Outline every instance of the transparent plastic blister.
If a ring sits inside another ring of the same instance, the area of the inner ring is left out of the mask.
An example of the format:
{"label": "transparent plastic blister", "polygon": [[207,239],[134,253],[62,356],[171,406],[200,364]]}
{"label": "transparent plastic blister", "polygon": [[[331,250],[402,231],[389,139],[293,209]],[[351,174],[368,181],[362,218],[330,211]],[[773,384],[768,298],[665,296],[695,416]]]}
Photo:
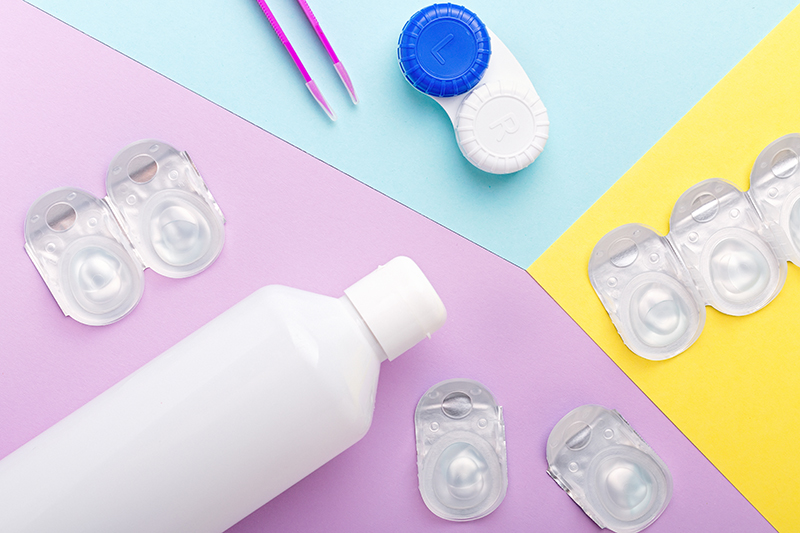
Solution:
{"label": "transparent plastic blister", "polygon": [[787,259],[797,264],[800,254],[800,177],[797,154],[800,149],[800,134],[791,134],[777,140],[764,149],[757,159],[751,177],[751,189],[744,193],[727,181],[715,178],[698,183],[683,194],[676,203],[670,218],[670,230],[666,237],[659,236],[651,229],[638,224],[629,224],[613,230],[603,237],[594,248],[589,263],[590,281],[625,343],[634,353],[651,360],[666,359],[684,351],[698,338],[704,325],[705,304],[725,314],[740,316],[756,312],[774,299],[781,290],[787,275]]}
{"label": "transparent plastic blister", "polygon": [[786,263],[776,253],[771,245],[771,237],[746,195],[730,183],[719,179],[710,179],[697,184],[681,196],[676,204],[670,219],[670,232],[667,237],[686,264],[707,303],[723,313],[739,316],[757,311],[774,298],[782,286],[786,275]]}
{"label": "transparent plastic blister", "polygon": [[100,325],[114,322],[126,314],[138,303],[143,291],[143,266],[117,224],[109,206],[89,193],[75,188],[61,188],[49,192],[38,199],[29,210],[25,225],[25,248],[63,312],[81,322],[90,325]]}
{"label": "transparent plastic blister", "polygon": [[36,200],[28,212],[25,223],[25,249],[65,315],[87,325],[105,325],[119,320],[137,306],[143,291],[143,270],[148,267],[165,276],[179,278],[196,274],[211,264],[221,251],[224,241],[224,218],[214,199],[187,154],[159,141],[145,140],[126,147],[113,159],[107,178],[108,196],[102,200],[78,188],[61,188],[48,192]]}
{"label": "transparent plastic blister", "polygon": [[705,307],[688,271],[673,251],[668,241],[650,228],[637,224],[628,224],[613,230],[601,239],[593,251],[589,265],[590,280],[625,343],[636,353],[653,360],[667,359],[688,348],[698,337],[705,321]]}
{"label": "transparent plastic blister", "polygon": [[779,138],[764,149],[758,157],[751,172],[749,196],[768,225],[772,228],[781,249],[789,260],[800,267],[800,165],[798,157],[800,153],[800,134],[795,133]]}
{"label": "transparent plastic blister", "polygon": [[486,516],[499,506],[506,494],[507,484],[506,446],[502,407],[498,406],[491,393],[480,382],[464,379],[455,379],[442,382],[429,389],[420,399],[415,414],[419,487],[424,502],[433,513],[442,518],[455,521],[468,521]]}
{"label": "transparent plastic blister", "polygon": [[398,42],[398,60],[402,71],[408,82],[418,90],[434,99],[447,113],[453,125],[459,148],[466,159],[483,171],[496,174],[504,174],[516,172],[530,165],[542,152],[549,136],[549,120],[547,112],[530,79],[512,53],[475,13],[462,6],[448,3],[431,5],[414,14],[404,27]]}
{"label": "transparent plastic blister", "polygon": [[655,521],[667,507],[672,493],[672,479],[667,466],[618,412],[596,405],[584,405],[570,412],[556,424],[547,441],[548,473],[597,525],[618,533],[635,533],[644,529]]}
{"label": "transparent plastic blister", "polygon": [[163,275],[175,278],[187,277],[202,271],[220,254],[224,241],[224,216],[187,154],[159,141],[145,140],[130,145],[116,155],[110,166],[106,182],[109,203],[146,266]]}

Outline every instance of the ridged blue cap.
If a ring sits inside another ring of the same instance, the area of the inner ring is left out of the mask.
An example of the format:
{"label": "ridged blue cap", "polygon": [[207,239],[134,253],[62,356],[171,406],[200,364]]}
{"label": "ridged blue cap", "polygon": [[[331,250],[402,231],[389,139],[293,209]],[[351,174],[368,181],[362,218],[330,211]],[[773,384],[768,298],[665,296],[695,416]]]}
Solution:
{"label": "ridged blue cap", "polygon": [[468,91],[479,82],[488,66],[491,50],[490,38],[486,27],[476,14],[462,6],[447,3],[431,5],[417,12],[405,25],[400,36],[398,46],[398,60],[405,77],[415,88],[431,96],[444,97],[454,96]]}

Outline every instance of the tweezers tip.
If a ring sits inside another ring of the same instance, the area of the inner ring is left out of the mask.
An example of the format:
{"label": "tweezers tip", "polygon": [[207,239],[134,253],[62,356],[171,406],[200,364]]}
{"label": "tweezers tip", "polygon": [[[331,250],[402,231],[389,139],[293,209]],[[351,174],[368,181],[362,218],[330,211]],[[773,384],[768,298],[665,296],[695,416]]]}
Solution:
{"label": "tweezers tip", "polygon": [[335,69],[346,88],[352,100],[353,104],[358,104],[359,101],[354,89],[352,82],[343,64],[340,61],[334,64]]}
{"label": "tweezers tip", "polygon": [[309,90],[314,98],[327,115],[332,121],[336,121],[337,117],[335,113],[329,105],[313,80],[314,79],[310,79],[306,84],[306,86]]}

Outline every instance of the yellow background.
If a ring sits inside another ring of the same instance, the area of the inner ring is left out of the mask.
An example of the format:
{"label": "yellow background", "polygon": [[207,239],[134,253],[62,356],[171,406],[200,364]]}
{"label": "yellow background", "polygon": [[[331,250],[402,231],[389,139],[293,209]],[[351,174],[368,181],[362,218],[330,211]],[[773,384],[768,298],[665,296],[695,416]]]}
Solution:
{"label": "yellow background", "polygon": [[800,131],[800,6],[791,13],[527,270],[705,455],[780,532],[800,531],[800,268],[790,263],[787,281],[777,298],[760,312],[744,317],[730,317],[707,307],[707,321],[698,341],[689,350],[667,361],[651,362],[635,355],[625,347],[588,281],[587,266],[591,250],[601,237],[615,227],[632,221],[647,224],[663,235],[667,233],[669,216],[678,197],[691,186],[705,178],[722,177],[746,191],[752,166],[759,152],[779,136]]}

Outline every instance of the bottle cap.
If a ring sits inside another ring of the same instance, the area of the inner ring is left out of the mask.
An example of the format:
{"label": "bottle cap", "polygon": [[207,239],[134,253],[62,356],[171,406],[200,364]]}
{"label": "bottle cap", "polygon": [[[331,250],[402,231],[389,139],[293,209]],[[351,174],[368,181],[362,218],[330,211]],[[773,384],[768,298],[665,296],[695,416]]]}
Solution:
{"label": "bottle cap", "polygon": [[440,328],[446,318],[446,311],[443,303],[430,283],[418,266],[409,257],[396,257],[363,278],[344,291],[387,355],[388,359],[392,360]]}
{"label": "bottle cap", "polygon": [[431,5],[417,12],[405,25],[400,36],[398,46],[398,60],[405,77],[415,88],[428,95],[439,97],[449,97],[464,93],[472,88],[479,82],[487,68],[491,51],[490,38],[486,27],[476,14],[462,6],[447,3]]}

